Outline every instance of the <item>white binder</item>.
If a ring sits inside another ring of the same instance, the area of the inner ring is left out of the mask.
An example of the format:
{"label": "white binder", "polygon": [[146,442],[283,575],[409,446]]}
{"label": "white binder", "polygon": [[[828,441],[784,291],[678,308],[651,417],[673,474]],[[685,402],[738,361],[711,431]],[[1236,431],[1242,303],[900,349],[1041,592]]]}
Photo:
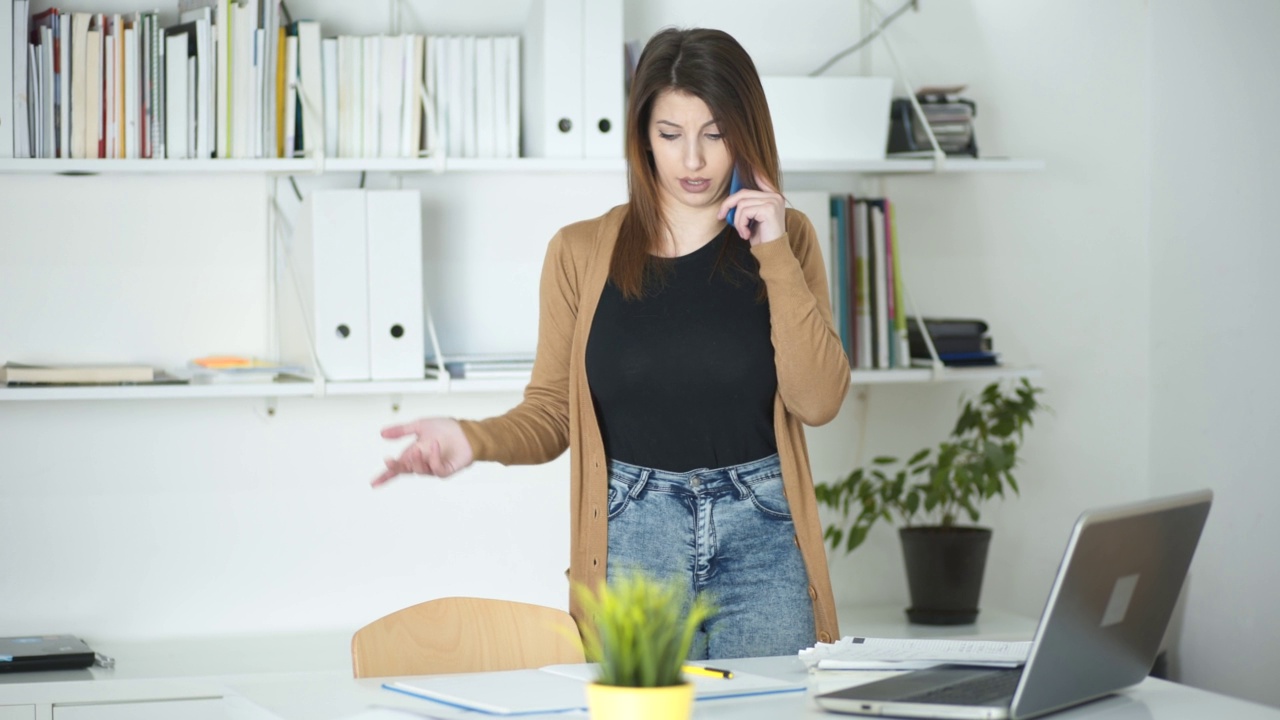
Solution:
{"label": "white binder", "polygon": [[584,156],[591,158],[622,158],[624,150],[624,101],[623,0],[585,0],[583,7],[583,58],[582,67],[584,112],[583,123]]}
{"label": "white binder", "polygon": [[[533,0],[526,36],[526,66],[522,72],[524,113],[523,156],[565,158],[582,157],[583,153],[583,29],[584,0]],[[618,57],[623,56],[620,42],[616,49]]]}
{"label": "white binder", "polygon": [[369,355],[370,378],[378,380],[422,379],[424,375],[425,342],[424,335],[421,205],[421,197],[418,191],[371,191],[366,194],[366,232],[368,279]]}
{"label": "white binder", "polygon": [[366,247],[366,193],[362,190],[313,191],[306,197],[293,240],[285,286],[279,295],[282,306],[297,308],[301,304],[301,323],[295,321],[297,314],[281,313],[281,354],[283,362],[312,367],[310,345],[313,339],[318,373],[330,380],[367,380],[371,377],[368,323],[369,305]]}

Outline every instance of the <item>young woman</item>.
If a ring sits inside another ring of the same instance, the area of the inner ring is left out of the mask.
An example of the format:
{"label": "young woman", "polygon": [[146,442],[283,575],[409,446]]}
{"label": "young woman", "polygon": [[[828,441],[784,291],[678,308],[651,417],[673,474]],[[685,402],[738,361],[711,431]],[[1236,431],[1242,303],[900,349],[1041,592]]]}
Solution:
{"label": "young woman", "polygon": [[[384,438],[415,437],[398,459],[389,459],[375,486],[406,472],[446,477],[481,459],[515,465],[545,462],[571,450],[571,580],[593,586],[622,570],[638,568],[660,577],[678,576],[694,592],[709,592],[720,609],[695,642],[694,658],[782,655],[839,636],[802,425],[820,425],[836,417],[850,380],[849,365],[831,321],[825,274],[813,227],[805,215],[785,207],[770,116],[757,71],[745,50],[726,33],[710,29],[665,30],[653,36],[642,53],[630,93],[626,141],[630,202],[599,217],[565,227],[551,240],[542,272],[539,336],[533,375],[520,404],[502,416],[476,421],[431,418],[383,429]],[[735,167],[747,189],[729,192]]]}

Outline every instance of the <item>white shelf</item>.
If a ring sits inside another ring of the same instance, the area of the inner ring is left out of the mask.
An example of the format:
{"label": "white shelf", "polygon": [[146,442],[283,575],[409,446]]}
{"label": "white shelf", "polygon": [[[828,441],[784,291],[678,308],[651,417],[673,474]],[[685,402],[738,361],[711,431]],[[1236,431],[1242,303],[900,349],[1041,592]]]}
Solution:
{"label": "white shelf", "polygon": [[[301,381],[269,383],[140,385],[0,388],[0,402],[29,401],[236,398],[267,398],[339,396],[388,396],[499,393],[521,393],[529,378],[519,378],[452,380],[447,382],[434,379],[395,381],[355,381],[316,383]],[[884,370],[854,370],[851,375],[853,385],[892,384],[940,382],[986,382],[1008,378],[1034,378],[1040,376],[1040,369],[1031,367],[984,367],[980,368],[945,368],[937,372],[927,368]]]}
{"label": "white shelf", "polygon": [[316,385],[310,382],[281,382],[277,383],[120,385],[49,387],[0,387],[0,401],[101,400],[166,399],[197,398],[270,398],[311,396],[316,394]]}
{"label": "white shelf", "polygon": [[422,380],[376,381],[342,381],[328,382],[324,384],[324,394],[333,396],[396,395],[436,394],[447,393],[447,387],[443,381],[432,379]]}
{"label": "white shelf", "polygon": [[[788,160],[784,158],[781,162],[783,172],[806,173],[910,174],[933,174],[935,170],[933,159],[893,159],[858,161],[836,160]],[[937,172],[951,173],[1026,172],[1042,171],[1045,167],[1044,160],[999,158],[989,159],[959,158],[948,158]]]}
{"label": "white shelf", "polygon": [[300,174],[310,172],[314,167],[314,162],[305,159],[187,160],[117,159],[90,159],[86,160],[64,159],[0,159],[0,174],[193,174],[216,173],[279,173]]}
{"label": "white shelf", "polygon": [[[513,158],[509,159],[450,158],[443,160],[428,158],[326,158],[322,163],[309,159],[185,160],[55,159],[36,159],[0,160],[0,174],[187,174],[220,173],[309,174],[322,168],[324,172],[367,172],[426,173],[434,172],[525,173],[620,173],[625,171],[625,161],[620,158],[604,159]],[[783,172],[807,173],[906,174],[933,174],[936,170],[932,159],[894,159],[863,161],[831,160],[788,160],[783,159]],[[946,161],[938,172],[947,173],[1031,172],[1044,170],[1045,161],[1032,159],[988,159],[954,158]]]}

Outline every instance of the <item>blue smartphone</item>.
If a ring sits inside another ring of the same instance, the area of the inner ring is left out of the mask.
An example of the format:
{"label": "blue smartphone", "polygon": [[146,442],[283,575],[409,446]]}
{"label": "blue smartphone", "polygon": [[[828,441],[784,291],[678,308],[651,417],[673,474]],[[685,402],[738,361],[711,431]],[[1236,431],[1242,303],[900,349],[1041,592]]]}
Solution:
{"label": "blue smartphone", "polygon": [[[738,168],[735,166],[731,177],[729,191],[730,196],[743,188]],[[732,207],[729,211],[726,217],[726,222],[733,226],[736,213],[736,207]]]}

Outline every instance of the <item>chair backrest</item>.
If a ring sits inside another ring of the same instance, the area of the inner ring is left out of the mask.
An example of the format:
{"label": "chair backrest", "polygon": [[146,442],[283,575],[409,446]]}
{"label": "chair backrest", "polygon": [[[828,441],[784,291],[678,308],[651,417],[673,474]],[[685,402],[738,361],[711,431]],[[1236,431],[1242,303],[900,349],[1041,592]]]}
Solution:
{"label": "chair backrest", "polygon": [[480,598],[450,597],[428,601],[391,613],[359,629],[352,638],[353,671],[356,678],[490,671],[534,668],[546,665],[584,662],[583,648],[576,623],[568,613],[557,609],[525,603]]}

